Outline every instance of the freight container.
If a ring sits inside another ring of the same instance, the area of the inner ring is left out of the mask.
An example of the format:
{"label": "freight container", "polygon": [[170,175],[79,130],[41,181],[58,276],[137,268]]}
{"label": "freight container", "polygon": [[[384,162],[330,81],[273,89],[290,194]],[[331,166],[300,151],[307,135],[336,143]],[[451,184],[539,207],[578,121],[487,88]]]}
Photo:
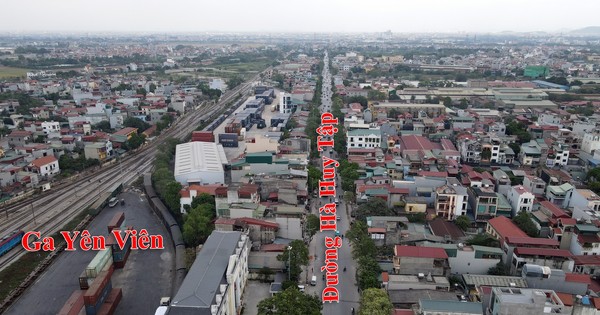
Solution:
{"label": "freight container", "polygon": [[111,281],[111,277],[114,270],[112,266],[107,270],[102,272],[96,277],[88,290],[86,290],[83,296],[85,305],[89,306],[93,306],[97,305],[101,297],[103,302],[106,292],[104,292],[107,286],[112,286]]}
{"label": "freight container", "polygon": [[[115,260],[114,256],[116,255],[114,254],[123,250],[128,249],[131,247],[131,237],[127,237],[125,241],[124,247],[125,248],[121,249],[115,238],[113,234],[112,233],[107,236],[106,241],[106,246],[111,248],[113,253],[113,261]],[[125,231],[121,233],[124,235]]]}
{"label": "freight container", "polygon": [[58,315],[78,315],[84,306],[83,293],[83,291],[79,290],[75,290],[58,313]]}
{"label": "freight container", "polygon": [[131,250],[129,249],[119,254],[118,254],[117,258],[121,259],[119,260],[115,260],[114,263],[114,268],[116,269],[120,269],[124,267],[127,261],[129,254],[130,256]]}
{"label": "freight container", "polygon": [[100,308],[96,315],[110,315],[114,314],[115,311],[122,298],[122,289],[120,288],[113,288],[106,298],[105,301]]}
{"label": "freight container", "polygon": [[87,275],[86,270],[83,270],[80,276],[79,277],[79,283],[80,289],[85,290],[87,290],[88,289],[90,284],[93,282],[93,278],[89,278]]}
{"label": "freight container", "polygon": [[223,147],[238,147],[238,135],[233,133],[226,133],[222,134],[219,134],[219,143],[223,145]]}
{"label": "freight container", "polygon": [[191,140],[192,142],[196,141],[205,142],[214,142],[215,140],[214,133],[210,131],[193,131],[192,134]]}
{"label": "freight container", "polygon": [[120,227],[125,219],[124,212],[120,211],[122,212],[117,212],[109,222],[108,227],[107,225],[108,231],[109,235],[110,234],[113,228]]}
{"label": "freight container", "polygon": [[94,258],[86,268],[86,273],[89,278],[95,278],[100,271],[104,270],[107,264],[112,261],[112,249],[104,249],[106,250],[99,251]]}
{"label": "freight container", "polygon": [[86,301],[84,308],[85,306],[86,315],[94,315],[98,313],[99,309],[100,309],[107,298],[112,289],[112,283],[110,280],[102,290],[100,294],[96,300],[95,304],[92,304],[88,305]]}

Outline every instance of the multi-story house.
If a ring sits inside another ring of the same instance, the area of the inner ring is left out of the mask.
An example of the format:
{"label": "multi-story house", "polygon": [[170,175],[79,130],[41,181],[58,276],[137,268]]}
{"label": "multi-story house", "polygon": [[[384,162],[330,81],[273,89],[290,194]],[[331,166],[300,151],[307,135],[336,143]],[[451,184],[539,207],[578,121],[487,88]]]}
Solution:
{"label": "multi-story house", "polygon": [[598,234],[600,230],[597,226],[590,224],[576,224],[574,230],[574,234],[571,238],[570,251],[573,255],[600,255],[600,238]]}
{"label": "multi-story house", "polygon": [[570,151],[568,146],[563,144],[556,143],[549,149],[546,161],[546,167],[552,167],[556,165],[564,166],[568,164]]}
{"label": "multi-story house", "polygon": [[544,195],[546,184],[542,179],[536,176],[526,175],[523,180],[523,186],[529,190],[529,191],[535,195],[542,196]]}
{"label": "multi-story house", "polygon": [[508,287],[510,288],[497,287],[493,287],[491,293],[489,309],[485,310],[484,314],[502,315],[511,315],[515,314],[524,315],[555,314],[571,315],[573,308],[565,305],[557,294],[552,290],[530,289]]}
{"label": "multi-story house", "polygon": [[479,164],[481,160],[482,146],[481,142],[476,139],[472,138],[463,138],[458,140],[459,151],[461,155],[461,159],[463,163],[475,164]]}
{"label": "multi-story house", "polygon": [[521,185],[517,185],[510,188],[508,198],[511,204],[512,210],[512,215],[515,216],[520,212],[531,212],[533,204],[535,197],[529,190]]}
{"label": "multi-story house", "polygon": [[493,171],[493,176],[495,180],[495,184],[496,190],[499,193],[503,195],[508,195],[508,192],[511,187],[511,181],[507,174],[503,171],[500,169],[498,169]]}
{"label": "multi-story house", "polygon": [[466,187],[465,189],[456,178],[447,178],[447,184],[436,189],[435,209],[437,216],[441,217],[447,220],[454,220],[457,216],[466,215],[467,211],[468,196]]}
{"label": "multi-story house", "polygon": [[600,211],[600,196],[588,189],[575,189],[573,192],[568,204],[570,209],[575,207],[597,211]]}
{"label": "multi-story house", "polygon": [[14,130],[6,137],[8,137],[8,141],[9,145],[13,147],[16,146],[23,146],[33,141],[33,134],[31,131],[19,130]]}
{"label": "multi-story house", "polygon": [[470,205],[473,210],[473,214],[476,221],[483,222],[487,221],[487,220],[496,216],[497,209],[498,203],[498,198],[496,194],[492,189],[484,187],[469,187],[468,190],[469,199],[468,200]]}
{"label": "multi-story house", "polygon": [[98,159],[101,163],[105,161],[112,156],[113,150],[112,146],[112,142],[107,140],[108,141],[102,142],[86,143],[84,149],[84,154],[87,159]]}
{"label": "multi-story house", "polygon": [[474,245],[470,246],[466,246],[462,243],[456,244],[449,244],[425,242],[426,246],[443,248],[446,252],[449,258],[448,259],[452,274],[486,274],[490,268],[502,261],[502,256],[503,252],[500,248]]}
{"label": "multi-story house", "polygon": [[381,147],[382,140],[381,131],[378,129],[356,129],[348,131],[347,136],[347,151],[352,148],[376,148]]}
{"label": "multi-story house", "polygon": [[542,155],[542,151],[540,145],[535,140],[531,140],[531,141],[527,143],[523,143],[521,146],[521,150],[519,154],[519,162],[523,165],[535,167],[539,165]]}
{"label": "multi-story house", "polygon": [[45,177],[60,173],[60,170],[58,160],[53,156],[46,156],[33,160],[29,165],[30,171],[37,173],[40,177]]}
{"label": "multi-story house", "polygon": [[545,196],[547,200],[556,205],[560,207],[567,207],[570,201],[572,195],[575,188],[569,183],[565,183],[557,186],[553,185],[550,185],[547,187]]}
{"label": "multi-story house", "polygon": [[518,247],[514,249],[512,258],[510,261],[510,273],[514,275],[520,275],[524,264],[531,264],[549,267],[553,269],[559,269],[568,272],[572,272],[574,267],[574,261],[571,256],[573,256],[569,250],[561,249],[542,248],[522,247]]}
{"label": "multi-story house", "polygon": [[600,149],[600,130],[596,129],[592,132],[588,133],[584,133],[583,138],[581,145],[581,150],[589,154],[593,154],[596,150]]}

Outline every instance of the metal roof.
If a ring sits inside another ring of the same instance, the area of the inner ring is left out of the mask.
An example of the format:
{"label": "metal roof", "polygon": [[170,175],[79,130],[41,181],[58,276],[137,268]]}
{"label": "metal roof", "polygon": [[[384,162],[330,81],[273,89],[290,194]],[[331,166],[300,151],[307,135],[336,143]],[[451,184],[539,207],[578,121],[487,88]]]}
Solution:
{"label": "metal roof", "polygon": [[463,274],[463,280],[467,286],[472,286],[476,287],[485,286],[510,287],[513,282],[515,287],[524,288],[528,287],[526,280],[520,277],[503,276],[489,275],[483,275]]}
{"label": "metal roof", "polygon": [[228,284],[225,276],[229,263],[230,256],[235,254],[238,243],[241,239],[243,233],[235,231],[213,231],[212,233],[204,244],[172,302],[168,312],[169,315],[194,314],[202,315],[207,314],[211,314],[211,305],[215,303],[217,293],[221,284]]}
{"label": "metal roof", "polygon": [[189,142],[187,143],[176,145],[175,167],[174,174],[175,176],[204,171],[223,172],[223,165],[228,163],[222,146],[215,143],[203,142]]}
{"label": "metal roof", "polygon": [[421,311],[432,312],[446,312],[450,313],[471,314],[483,314],[483,308],[481,302],[466,302],[447,300],[420,300],[419,302]]}

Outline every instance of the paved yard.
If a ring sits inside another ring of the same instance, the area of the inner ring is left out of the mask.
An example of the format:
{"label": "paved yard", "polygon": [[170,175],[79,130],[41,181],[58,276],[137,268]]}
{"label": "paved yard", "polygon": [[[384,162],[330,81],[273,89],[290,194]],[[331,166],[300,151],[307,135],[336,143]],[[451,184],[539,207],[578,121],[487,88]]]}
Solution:
{"label": "paved yard", "polygon": [[242,315],[257,315],[258,313],[257,311],[258,303],[264,299],[270,297],[269,291],[270,285],[269,283],[262,283],[259,281],[248,281],[245,290],[245,298],[244,296],[245,304],[244,311]]}

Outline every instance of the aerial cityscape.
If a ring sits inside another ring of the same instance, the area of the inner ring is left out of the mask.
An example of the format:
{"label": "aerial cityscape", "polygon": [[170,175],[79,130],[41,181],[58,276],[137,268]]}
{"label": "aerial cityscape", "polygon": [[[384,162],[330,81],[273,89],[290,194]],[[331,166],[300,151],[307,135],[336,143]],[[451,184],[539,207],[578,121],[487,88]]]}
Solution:
{"label": "aerial cityscape", "polygon": [[595,26],[600,4],[584,2],[489,2],[427,0],[415,3],[307,1],[296,8],[268,0],[250,3],[173,1],[119,2],[108,0],[94,8],[82,2],[28,0],[6,5],[9,13],[0,22],[0,314],[311,315],[477,315],[600,314],[600,26]]}

